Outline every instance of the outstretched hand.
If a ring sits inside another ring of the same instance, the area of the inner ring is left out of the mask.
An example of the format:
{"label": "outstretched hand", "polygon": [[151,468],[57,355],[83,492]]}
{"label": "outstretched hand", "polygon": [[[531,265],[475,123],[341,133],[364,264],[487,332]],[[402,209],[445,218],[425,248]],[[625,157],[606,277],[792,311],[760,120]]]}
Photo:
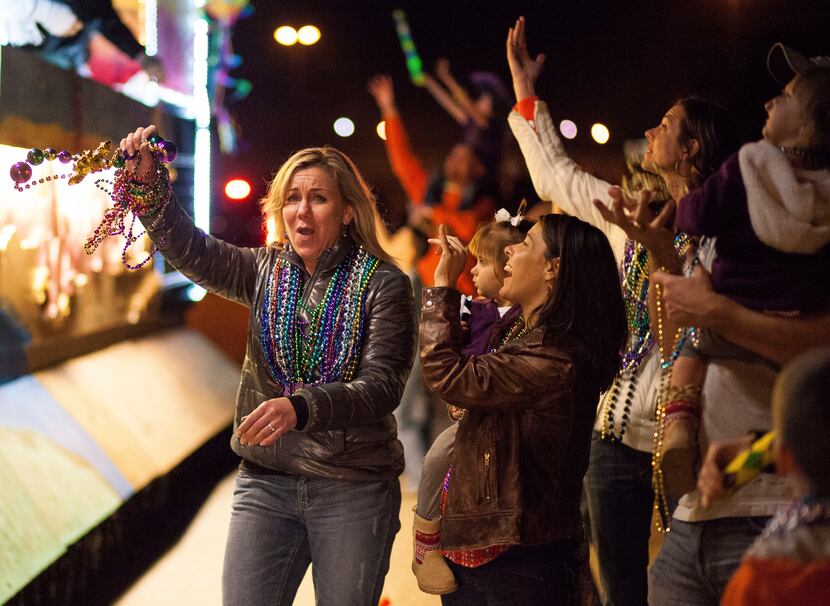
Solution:
{"label": "outstretched hand", "polygon": [[649,206],[651,192],[647,190],[641,191],[637,200],[629,199],[618,186],[609,188],[608,193],[612,200],[610,207],[600,200],[593,200],[594,205],[605,220],[621,228],[630,239],[637,241],[645,246],[657,266],[663,266],[679,273],[682,262],[674,246],[674,231],[667,226],[672,224],[677,204],[670,199],[656,216]]}
{"label": "outstretched hand", "polygon": [[513,27],[509,29],[506,42],[506,48],[507,58],[513,82],[514,90],[518,102],[535,94],[535,82],[541,72],[545,59],[545,54],[538,54],[535,59],[531,58],[528,50],[525,32],[525,17],[519,17]]}
{"label": "outstretched hand", "polygon": [[139,127],[133,132],[128,134],[121,141],[119,146],[127,160],[126,169],[133,174],[135,180],[149,184],[155,177],[152,173],[152,169],[155,163],[148,140],[158,132],[154,124],[146,127]]}
{"label": "outstretched hand", "polygon": [[439,58],[435,65],[435,72],[439,79],[446,81],[453,78],[451,71],[449,59],[445,58]]}
{"label": "outstretched hand", "polygon": [[373,96],[378,106],[382,113],[386,113],[395,109],[395,99],[393,82],[390,76],[383,74],[373,76],[369,81],[367,89],[369,93]]}
{"label": "outstretched hand", "polygon": [[435,287],[449,287],[454,288],[458,279],[464,270],[467,260],[467,250],[463,243],[455,236],[448,236],[446,232],[446,226],[442,224],[439,228],[439,238],[429,238],[429,244],[441,245],[441,258],[435,270],[434,283]]}

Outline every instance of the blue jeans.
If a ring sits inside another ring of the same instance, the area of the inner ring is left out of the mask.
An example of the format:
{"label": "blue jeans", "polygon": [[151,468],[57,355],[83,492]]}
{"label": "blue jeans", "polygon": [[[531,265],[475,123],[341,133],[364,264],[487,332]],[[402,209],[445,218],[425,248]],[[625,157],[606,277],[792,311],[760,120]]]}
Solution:
{"label": "blue jeans", "polygon": [[564,540],[537,546],[513,546],[492,561],[479,567],[469,568],[447,561],[458,582],[458,590],[440,597],[443,606],[529,606],[543,605],[572,606],[574,602],[575,586],[574,557],[577,546],[574,541]]}
{"label": "blue jeans", "polygon": [[262,473],[240,468],[236,483],[223,574],[223,605],[228,606],[291,605],[309,564],[313,563],[312,571],[317,605],[376,606],[380,598],[394,537],[400,528],[399,515],[401,496],[398,480],[363,482],[309,478],[274,472]]}
{"label": "blue jeans", "polygon": [[597,552],[600,575],[605,597],[604,606],[642,606],[646,604],[648,587],[647,572],[649,554],[648,549],[653,502],[651,454],[635,450],[618,441],[604,440],[595,432],[592,439],[589,465],[584,484],[588,507],[592,542]]}
{"label": "blue jeans", "polygon": [[728,518],[690,523],[673,519],[670,533],[665,536],[662,548],[649,572],[649,604],[653,606],[717,606],[727,583],[739,565],[745,551],[762,531],[770,518],[764,517]]}

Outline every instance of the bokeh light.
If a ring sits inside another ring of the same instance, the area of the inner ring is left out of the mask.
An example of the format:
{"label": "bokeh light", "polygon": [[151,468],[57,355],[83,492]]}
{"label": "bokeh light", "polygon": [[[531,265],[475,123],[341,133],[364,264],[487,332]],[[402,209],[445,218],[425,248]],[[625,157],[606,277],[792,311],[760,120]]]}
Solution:
{"label": "bokeh light", "polygon": [[230,179],[225,186],[225,194],[230,200],[240,201],[245,199],[251,194],[251,186],[249,182],[244,179]]}
{"label": "bokeh light", "polygon": [[300,44],[307,45],[312,45],[319,41],[321,37],[321,33],[319,29],[312,25],[306,25],[297,30],[297,37]]}
{"label": "bokeh light", "polygon": [[346,117],[341,117],[334,121],[333,126],[335,133],[341,137],[348,137],[352,135],[355,130],[355,126],[352,120]]}
{"label": "bokeh light", "polygon": [[290,46],[296,44],[298,40],[298,33],[292,26],[279,26],[274,33],[274,38],[278,43],[286,46]]}
{"label": "bokeh light", "polygon": [[599,144],[603,144],[607,143],[610,138],[610,133],[608,128],[604,124],[598,123],[594,123],[591,128],[591,135],[594,140]]}
{"label": "bokeh light", "polygon": [[569,139],[574,139],[577,135],[578,130],[576,125],[572,120],[565,119],[560,122],[559,128],[560,132],[564,138]]}
{"label": "bokeh light", "polygon": [[386,136],[386,123],[384,119],[377,124],[376,129],[377,134],[382,140],[386,141],[387,137]]}

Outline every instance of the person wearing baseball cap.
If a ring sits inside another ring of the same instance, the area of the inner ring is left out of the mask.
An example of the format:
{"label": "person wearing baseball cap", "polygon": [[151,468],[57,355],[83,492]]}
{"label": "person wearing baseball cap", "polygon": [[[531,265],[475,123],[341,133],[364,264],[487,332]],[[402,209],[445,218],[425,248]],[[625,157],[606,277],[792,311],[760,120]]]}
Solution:
{"label": "person wearing baseball cap", "polygon": [[[697,477],[697,488],[682,497],[674,513],[671,530],[649,573],[649,605],[685,604],[718,605],[727,580],[737,568],[744,553],[772,516],[795,496],[792,483],[773,473],[762,473],[749,483],[728,492],[723,486],[723,468],[757,431],[767,432],[772,426],[770,399],[773,382],[780,366],[805,349],[830,339],[830,286],[825,269],[830,265],[830,59],[809,59],[778,42],[767,55],[771,75],[786,84],[782,92],[764,105],[768,115],[762,140],[744,145],[696,190],[679,200],[674,224],[686,234],[703,237],[698,256],[711,278],[698,269],[689,280],[656,272],[652,279],[663,286],[663,301],[671,319],[695,328],[697,342],[689,338],[673,365],[669,393],[701,391],[703,414],[698,410],[703,463]],[[690,293],[688,286],[711,281],[712,292]],[[683,419],[669,420],[669,402],[664,443],[668,441],[671,428]],[[683,379],[702,376],[705,363],[706,382]],[[682,411],[688,417],[692,407],[688,401]],[[677,290],[686,290],[684,298],[675,296]]]}
{"label": "person wearing baseball cap", "polygon": [[797,75],[805,72],[814,67],[830,67],[830,56],[819,56],[808,58],[801,53],[777,41],[770,49],[767,56],[767,66],[770,73],[778,83],[784,86]]}

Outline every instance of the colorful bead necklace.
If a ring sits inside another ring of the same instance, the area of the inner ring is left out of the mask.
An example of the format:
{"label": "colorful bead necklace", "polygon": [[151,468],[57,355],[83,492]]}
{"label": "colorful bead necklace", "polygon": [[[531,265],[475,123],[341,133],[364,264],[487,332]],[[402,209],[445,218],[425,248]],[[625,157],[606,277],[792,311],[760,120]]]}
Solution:
{"label": "colorful bead necklace", "polygon": [[509,329],[499,341],[498,344],[491,347],[490,352],[491,353],[501,350],[508,344],[524,337],[530,333],[534,327],[532,324],[526,322],[523,317],[519,316],[511,325]]}
{"label": "colorful bead necklace", "polygon": [[[622,291],[629,331],[629,339],[623,356],[621,370],[615,378],[614,383],[603,399],[600,413],[602,417],[601,437],[605,439],[622,440],[624,435],[632,406],[641,364],[651,350],[654,342],[648,309],[649,275],[649,259],[647,249],[638,242],[628,239],[626,243],[623,261],[623,278]],[[674,237],[674,246],[679,256],[684,256],[692,243],[691,237],[679,231]],[[617,405],[621,400],[623,409],[619,430],[615,434],[615,417]],[[624,384],[626,386],[624,399],[622,396]]]}
{"label": "colorful bead necklace", "polygon": [[798,527],[816,525],[830,525],[830,498],[808,495],[792,502],[787,506],[777,512],[772,518],[761,535],[759,541],[750,549],[750,554],[756,549],[762,549],[764,544],[777,535],[784,535],[792,533]]}
{"label": "colorful bead necklace", "polygon": [[278,259],[268,279],[260,322],[260,339],[272,377],[282,387],[284,395],[290,395],[305,385],[322,384],[338,381],[348,382],[353,378],[359,362],[364,326],[363,312],[368,285],[380,261],[360,247],[355,247],[336,268],[319,303],[311,312],[308,321],[301,320],[297,307],[302,307],[303,273],[300,268],[282,258]]}

